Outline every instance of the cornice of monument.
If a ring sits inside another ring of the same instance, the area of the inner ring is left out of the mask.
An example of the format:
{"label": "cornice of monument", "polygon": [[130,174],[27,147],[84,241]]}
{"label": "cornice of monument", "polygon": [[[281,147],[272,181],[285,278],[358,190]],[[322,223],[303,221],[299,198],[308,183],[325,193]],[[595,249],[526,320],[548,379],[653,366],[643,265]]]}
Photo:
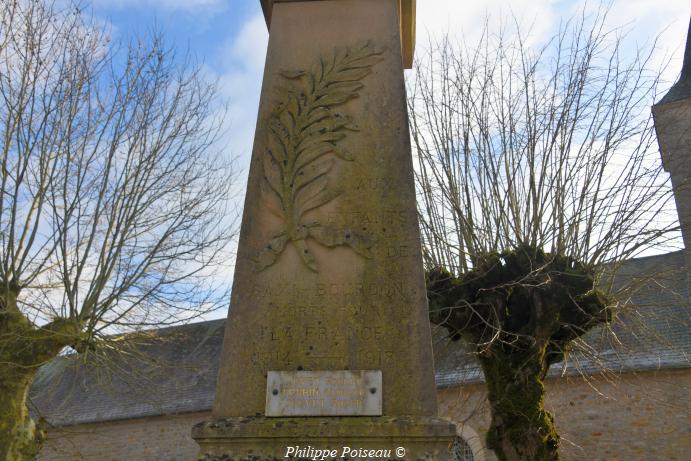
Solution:
{"label": "cornice of monument", "polygon": [[677,102],[691,98],[691,21],[690,19],[682,70],[679,80],[673,85],[667,93],[656,105],[660,105]]}
{"label": "cornice of monument", "polygon": [[[401,48],[404,68],[408,69],[412,68],[415,46],[416,24],[416,0],[397,0],[399,4],[401,39]],[[268,28],[270,28],[273,5],[276,3],[282,3],[306,1],[320,1],[318,0],[260,0],[266,23]]]}

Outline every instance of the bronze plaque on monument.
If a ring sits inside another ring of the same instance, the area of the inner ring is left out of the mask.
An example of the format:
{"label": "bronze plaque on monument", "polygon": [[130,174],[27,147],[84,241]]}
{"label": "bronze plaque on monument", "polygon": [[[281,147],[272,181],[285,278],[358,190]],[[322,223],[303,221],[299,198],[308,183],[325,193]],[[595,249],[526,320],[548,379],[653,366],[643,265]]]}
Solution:
{"label": "bronze plaque on monument", "polygon": [[371,370],[351,371],[341,370],[337,371],[269,371],[267,378],[266,408],[265,415],[271,417],[292,416],[382,416],[382,375],[380,370]]}

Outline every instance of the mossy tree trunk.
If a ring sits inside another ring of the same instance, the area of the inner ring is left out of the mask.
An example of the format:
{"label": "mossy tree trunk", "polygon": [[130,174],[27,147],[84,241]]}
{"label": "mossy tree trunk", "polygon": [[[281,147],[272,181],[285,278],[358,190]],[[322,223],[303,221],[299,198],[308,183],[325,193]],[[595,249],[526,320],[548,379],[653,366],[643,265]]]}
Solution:
{"label": "mossy tree trunk", "polygon": [[[16,366],[3,364],[2,376],[0,376],[0,461],[16,461],[33,460],[38,452],[42,437],[34,422],[29,415],[27,404],[27,396],[34,373]],[[4,356],[0,360],[4,360]]]}
{"label": "mossy tree trunk", "polygon": [[595,288],[594,270],[568,257],[548,254],[532,247],[520,247],[514,250],[480,256],[473,270],[456,277],[442,268],[427,272],[427,286],[431,321],[447,328],[453,339],[465,339],[476,351],[485,376],[492,419],[486,442],[501,461],[554,461],[559,459],[559,438],[552,415],[544,409],[544,379],[551,365],[563,360],[573,340],[597,325],[611,320],[611,311],[607,298]]}
{"label": "mossy tree trunk", "polygon": [[42,438],[42,434],[30,416],[27,404],[28,393],[35,374],[39,366],[56,356],[62,348],[75,342],[79,337],[80,330],[77,323],[68,319],[58,319],[40,328],[33,325],[18,309],[17,300],[19,288],[3,288],[0,294],[0,461],[23,461],[36,459]]}
{"label": "mossy tree trunk", "polygon": [[480,361],[486,380],[492,419],[487,436],[488,447],[493,450],[501,461],[546,460],[558,460],[559,436],[555,427],[552,415],[544,409],[544,388],[543,381],[546,371],[544,361],[540,360],[539,351],[528,350],[525,354],[506,354],[502,351],[494,350],[480,356]]}

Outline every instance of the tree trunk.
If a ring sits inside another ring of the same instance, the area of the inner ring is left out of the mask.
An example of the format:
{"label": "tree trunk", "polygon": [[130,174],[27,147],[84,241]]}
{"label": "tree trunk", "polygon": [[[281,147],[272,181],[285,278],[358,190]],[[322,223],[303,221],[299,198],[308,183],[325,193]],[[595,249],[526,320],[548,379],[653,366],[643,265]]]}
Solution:
{"label": "tree trunk", "polygon": [[31,418],[27,406],[27,398],[30,386],[36,369],[26,370],[16,366],[3,364],[0,379],[0,461],[18,461],[33,460],[38,453],[42,435]]}
{"label": "tree trunk", "polygon": [[0,294],[0,461],[25,461],[34,460],[40,448],[42,435],[29,415],[27,404],[28,393],[35,374],[39,367],[56,356],[66,346],[74,343],[80,339],[80,328],[78,323],[71,319],[57,319],[41,327],[33,326],[17,307],[18,289],[4,289]]}
{"label": "tree trunk", "polygon": [[487,444],[495,453],[500,461],[559,461],[559,436],[555,428],[552,415],[544,409],[544,388],[542,380],[546,373],[546,369],[544,349],[530,348],[523,353],[518,353],[514,348],[509,355],[504,352],[501,343],[482,353],[480,359],[488,388],[488,399],[491,406],[492,420],[487,436]]}

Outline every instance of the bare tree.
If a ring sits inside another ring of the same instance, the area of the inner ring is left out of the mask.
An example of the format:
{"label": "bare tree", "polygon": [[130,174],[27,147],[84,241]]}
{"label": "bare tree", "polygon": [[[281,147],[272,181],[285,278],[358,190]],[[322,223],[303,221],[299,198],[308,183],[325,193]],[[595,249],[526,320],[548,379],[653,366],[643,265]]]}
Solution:
{"label": "bare tree", "polygon": [[446,327],[454,338],[465,338],[474,348],[486,377],[492,420],[486,441],[501,460],[553,460],[559,458],[559,439],[550,414],[543,408],[544,378],[551,364],[562,361],[575,340],[596,325],[609,322],[625,288],[612,285],[619,263],[651,249],[661,251],[680,243],[672,193],[659,159],[650,111],[659,82],[659,69],[652,69],[652,48],[627,50],[620,30],[605,30],[605,12],[592,17],[581,16],[561,26],[558,32],[538,50],[530,46],[518,23],[494,36],[486,30],[476,47],[456,45],[447,37],[431,45],[428,53],[419,60],[409,90],[410,121],[418,162],[419,210],[427,270],[431,320]]}
{"label": "bare tree", "polygon": [[158,37],[121,45],[111,43],[107,31],[85,16],[77,4],[62,8],[40,0],[0,0],[0,291],[0,460],[31,460],[38,449],[39,434],[27,411],[27,393],[37,368],[69,346],[81,353],[109,340],[108,347],[115,347],[114,333],[148,326],[186,322],[227,302],[227,290],[217,274],[226,267],[228,245],[236,228],[225,212],[233,172],[216,149],[223,109],[214,102],[215,87],[204,82],[199,68],[187,60],[181,63]]}

